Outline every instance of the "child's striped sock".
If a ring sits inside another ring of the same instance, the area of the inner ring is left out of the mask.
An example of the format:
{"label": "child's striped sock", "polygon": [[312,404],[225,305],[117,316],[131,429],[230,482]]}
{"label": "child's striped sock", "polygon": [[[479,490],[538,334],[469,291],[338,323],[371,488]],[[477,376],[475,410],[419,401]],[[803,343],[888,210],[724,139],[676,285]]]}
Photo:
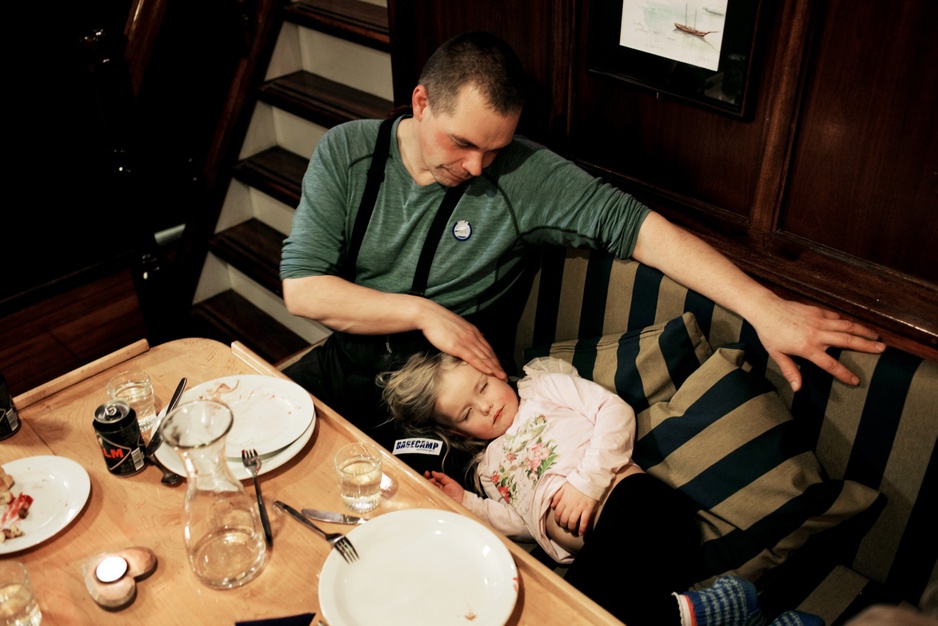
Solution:
{"label": "child's striped sock", "polygon": [[680,595],[678,600],[684,599],[681,612],[684,626],[765,626],[766,621],[759,607],[756,590],[753,584],[735,576],[725,576],[716,580],[711,587],[698,591],[691,591]]}
{"label": "child's striped sock", "polygon": [[825,621],[818,616],[798,611],[788,611],[778,616],[771,624],[771,626],[825,626]]}

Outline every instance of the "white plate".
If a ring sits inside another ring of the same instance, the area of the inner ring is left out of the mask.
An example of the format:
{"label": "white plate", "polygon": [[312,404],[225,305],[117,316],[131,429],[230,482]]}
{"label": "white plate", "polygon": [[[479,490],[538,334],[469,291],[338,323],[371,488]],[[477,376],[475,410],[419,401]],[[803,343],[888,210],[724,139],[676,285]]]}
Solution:
{"label": "white plate", "polygon": [[[312,436],[315,426],[314,418],[301,436],[281,451],[267,458],[262,459],[261,469],[258,475],[262,475],[279,467],[287,462],[300,452]],[[170,470],[185,477],[186,475],[185,467],[181,459],[172,447],[165,443],[160,445],[155,454],[158,460]],[[236,457],[227,458],[227,464],[234,477],[239,480],[251,480],[251,475],[240,461],[240,454]]]}
{"label": "white plate", "polygon": [[213,400],[227,404],[233,413],[233,424],[226,441],[226,456],[240,459],[241,450],[253,448],[261,455],[267,455],[284,449],[304,434],[314,419],[315,413],[311,397],[308,392],[295,382],[270,376],[254,375],[236,375],[211,380],[185,391],[179,404],[196,400]]}
{"label": "white plate", "polygon": [[518,587],[517,569],[509,551],[497,536],[481,524],[463,515],[442,510],[413,509],[389,512],[353,528],[347,535],[359,554],[360,559],[349,565],[334,549],[327,558],[320,575],[319,599],[323,617],[332,626],[404,625],[409,626],[502,626],[509,618],[517,601]]}
{"label": "white plate", "polygon": [[32,547],[50,538],[65,528],[81,511],[89,497],[91,485],[89,477],[85,469],[73,460],[57,456],[36,456],[12,461],[3,465],[4,471],[13,476],[15,483],[10,490],[15,494],[25,493],[33,498],[27,517],[17,522],[24,534],[19,537],[9,539],[0,545],[0,554],[9,554]]}

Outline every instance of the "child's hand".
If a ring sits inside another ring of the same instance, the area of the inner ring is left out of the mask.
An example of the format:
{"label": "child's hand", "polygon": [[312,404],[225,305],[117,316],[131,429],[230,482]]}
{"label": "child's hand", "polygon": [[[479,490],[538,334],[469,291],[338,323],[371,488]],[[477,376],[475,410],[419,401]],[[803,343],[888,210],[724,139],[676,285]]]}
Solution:
{"label": "child's hand", "polygon": [[592,518],[598,504],[597,500],[585,495],[568,482],[564,483],[552,497],[551,504],[556,522],[561,528],[565,528],[572,533],[582,536],[586,533],[590,526]]}
{"label": "child's hand", "polygon": [[423,474],[430,482],[439,488],[447,495],[461,505],[465,491],[459,483],[443,473],[434,471],[427,471]]}

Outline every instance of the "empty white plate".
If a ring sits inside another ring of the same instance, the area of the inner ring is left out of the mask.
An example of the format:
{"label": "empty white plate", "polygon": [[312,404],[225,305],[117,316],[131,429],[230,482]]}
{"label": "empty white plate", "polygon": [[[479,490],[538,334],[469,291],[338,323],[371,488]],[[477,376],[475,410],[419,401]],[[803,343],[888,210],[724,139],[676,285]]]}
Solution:
{"label": "empty white plate", "polygon": [[518,588],[517,570],[508,548],[493,532],[470,518],[453,512],[429,509],[394,510],[353,528],[347,535],[361,558],[349,565],[334,549],[327,558],[320,575],[319,588],[320,609],[330,626],[449,626],[503,626],[511,615],[517,600]]}

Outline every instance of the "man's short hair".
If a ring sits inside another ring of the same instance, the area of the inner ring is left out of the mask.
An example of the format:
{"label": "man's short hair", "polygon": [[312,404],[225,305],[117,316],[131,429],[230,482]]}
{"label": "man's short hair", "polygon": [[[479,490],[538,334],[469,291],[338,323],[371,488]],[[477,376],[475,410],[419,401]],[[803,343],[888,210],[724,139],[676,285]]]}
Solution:
{"label": "man's short hair", "polygon": [[464,86],[471,85],[478,89],[492,108],[501,115],[519,113],[524,104],[526,80],[522,64],[514,51],[508,43],[491,33],[476,31],[458,35],[444,43],[433,53],[422,71],[419,82],[426,88],[430,105],[436,113],[452,113],[455,108],[457,95]]}

